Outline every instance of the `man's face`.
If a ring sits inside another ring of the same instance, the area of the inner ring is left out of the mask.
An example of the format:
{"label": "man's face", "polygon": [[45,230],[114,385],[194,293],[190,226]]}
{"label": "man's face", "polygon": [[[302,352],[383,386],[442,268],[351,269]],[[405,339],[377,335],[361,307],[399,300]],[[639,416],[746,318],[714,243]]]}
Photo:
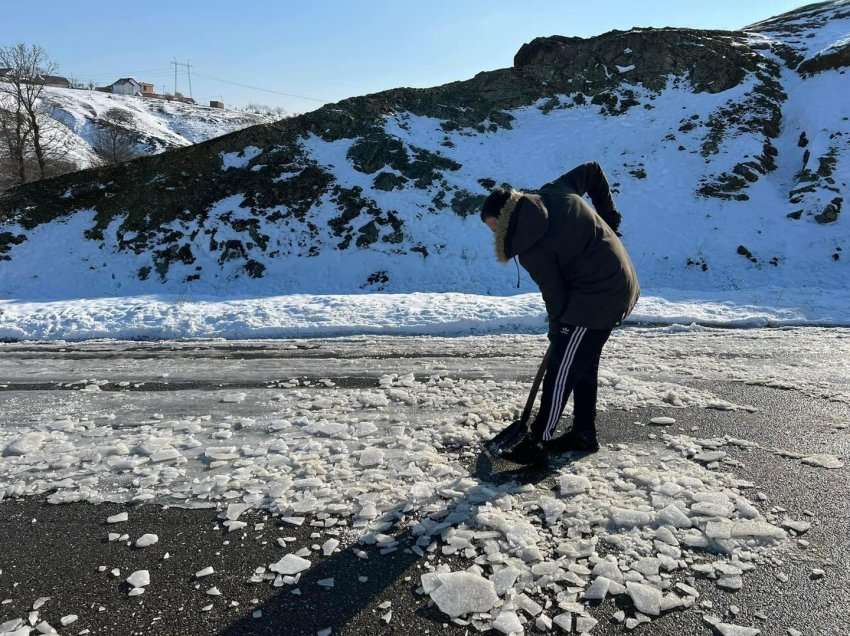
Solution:
{"label": "man's face", "polygon": [[487,217],[484,222],[493,232],[495,232],[497,227],[498,219],[495,217]]}

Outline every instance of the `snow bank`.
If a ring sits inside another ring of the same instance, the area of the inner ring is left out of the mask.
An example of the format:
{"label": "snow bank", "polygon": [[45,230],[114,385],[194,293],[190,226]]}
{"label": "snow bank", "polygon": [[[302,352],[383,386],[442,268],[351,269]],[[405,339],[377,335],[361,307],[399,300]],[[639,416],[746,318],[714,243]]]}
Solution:
{"label": "snow bank", "polygon": [[[408,294],[292,295],[237,299],[207,297],[188,300],[180,296],[145,296],[49,301],[0,301],[0,338],[18,340],[79,340],[97,338],[141,339],[326,337],[361,334],[422,335],[451,335],[545,331],[545,310],[539,293],[498,296],[452,293],[412,293]],[[814,325],[850,325],[844,294],[823,290],[793,291],[764,289],[750,292],[718,293],[671,291],[644,295],[627,323],[688,324],[727,327]]]}

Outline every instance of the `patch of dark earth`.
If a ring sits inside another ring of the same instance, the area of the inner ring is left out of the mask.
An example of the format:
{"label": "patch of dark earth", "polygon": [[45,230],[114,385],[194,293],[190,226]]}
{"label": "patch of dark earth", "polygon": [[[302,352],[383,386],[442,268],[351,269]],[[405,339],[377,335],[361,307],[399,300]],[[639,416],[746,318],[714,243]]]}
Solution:
{"label": "patch of dark earth", "polygon": [[[472,627],[453,624],[416,591],[425,561],[409,549],[414,540],[402,530],[397,533],[399,549],[383,556],[374,548],[366,548],[368,559],[358,558],[350,547],[328,557],[312,556],[313,566],[302,575],[297,587],[275,588],[268,583],[248,583],[256,567],[276,562],[284,552],[275,539],[291,536],[286,552],[321,543],[326,535],[310,536],[324,525],[320,514],[296,528],[260,512],[242,517],[250,524],[240,532],[225,533],[214,510],[190,510],[153,505],[79,504],[49,505],[40,497],[0,502],[0,622],[27,615],[37,597],[51,597],[40,610],[40,618],[57,627],[62,616],[76,613],[80,619],[59,633],[76,634],[86,628],[93,634],[140,634],[309,635],[330,627],[333,634],[367,635],[398,634],[473,634]],[[726,593],[702,577],[691,581],[714,607],[671,613],[636,629],[641,633],[663,636],[712,633],[702,621],[702,612],[723,616],[727,621],[758,627],[764,635],[786,635],[789,627],[808,635],[840,636],[850,631],[850,469],[826,470],[776,455],[771,449],[787,448],[806,453],[827,452],[847,457],[850,437],[829,427],[829,421],[850,419],[849,407],[792,392],[730,383],[704,385],[724,399],[759,407],[756,412],[679,409],[672,412],[678,424],[663,428],[642,425],[658,414],[671,415],[671,409],[618,410],[600,413],[599,426],[602,443],[660,443],[648,437],[663,431],[705,437],[728,435],[757,442],[762,448],[725,447],[733,459],[742,463],[731,470],[740,478],[750,480],[769,498],[760,507],[783,507],[796,517],[810,511],[809,547],[789,550],[780,566],[762,565],[745,576],[743,590]],[[500,462],[483,476],[477,448],[464,453],[472,475],[498,482],[509,478],[554,488],[557,468],[570,457],[555,458],[544,470],[516,470],[516,466]],[[128,510],[130,519],[116,529],[133,537],[146,533],[157,533],[160,542],[143,550],[107,540],[106,516]],[[600,621],[592,634],[622,634],[626,629],[610,619],[613,613],[630,602],[621,596],[615,602],[609,599],[591,611]],[[149,569],[152,581],[142,596],[128,597],[125,578],[136,569]],[[194,573],[210,565],[215,574],[196,581]],[[440,556],[455,569],[469,564]],[[317,581],[334,578],[334,588],[321,587]],[[815,567],[827,571],[819,580],[810,575]],[[733,604],[740,609],[737,618],[727,613]],[[215,585],[221,596],[205,593]],[[381,618],[391,609],[389,624]],[[530,622],[526,633],[538,633]]]}

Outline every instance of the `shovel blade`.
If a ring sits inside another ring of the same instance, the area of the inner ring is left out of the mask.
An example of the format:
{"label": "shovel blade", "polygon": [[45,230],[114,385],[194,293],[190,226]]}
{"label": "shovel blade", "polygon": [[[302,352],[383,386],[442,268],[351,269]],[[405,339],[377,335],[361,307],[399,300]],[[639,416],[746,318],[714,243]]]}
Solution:
{"label": "shovel blade", "polygon": [[489,454],[495,457],[500,456],[514,447],[525,437],[527,431],[525,423],[520,420],[516,420],[485,443],[485,448]]}

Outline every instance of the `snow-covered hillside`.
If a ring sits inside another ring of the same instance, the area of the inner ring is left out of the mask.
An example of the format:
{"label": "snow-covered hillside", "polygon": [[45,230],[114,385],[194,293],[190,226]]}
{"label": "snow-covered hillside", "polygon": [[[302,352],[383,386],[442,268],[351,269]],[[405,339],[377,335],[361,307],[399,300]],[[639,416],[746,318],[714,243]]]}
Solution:
{"label": "snow-covered hillside", "polygon": [[478,74],[472,79],[430,89],[399,89],[347,100],[283,122],[253,127],[201,144],[102,171],[70,175],[8,193],[0,206],[0,297],[30,299],[169,294],[182,299],[201,294],[220,298],[305,293],[446,291],[502,295],[535,290],[525,274],[516,289],[516,271],[495,264],[490,235],[477,218],[478,205],[494,183],[532,190],[586,160],[598,160],[608,173],[624,218],[622,230],[646,293],[675,288],[713,296],[771,289],[794,306],[797,291],[825,290],[822,297],[849,299],[850,223],[843,212],[850,173],[850,100],[840,97],[848,93],[850,2],[843,0],[815,5],[733,32],[641,28],[589,38],[543,37],[521,47],[512,68]]}
{"label": "snow-covered hillside", "polygon": [[97,136],[110,111],[123,113],[122,126],[131,138],[138,154],[152,154],[201,142],[249,126],[270,121],[269,117],[248,113],[156,99],[125,96],[93,91],[45,87],[44,99],[47,110],[59,125],[56,129],[66,153],[65,157],[81,169],[97,165]]}

